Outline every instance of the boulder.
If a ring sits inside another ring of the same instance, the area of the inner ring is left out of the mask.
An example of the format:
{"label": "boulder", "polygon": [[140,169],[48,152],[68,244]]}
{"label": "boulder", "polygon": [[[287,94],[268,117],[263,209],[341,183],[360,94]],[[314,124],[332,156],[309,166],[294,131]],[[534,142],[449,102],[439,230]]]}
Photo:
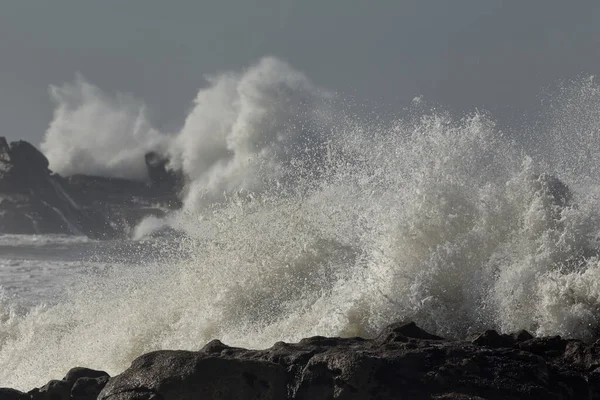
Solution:
{"label": "boulder", "polygon": [[25,141],[17,141],[15,142],[11,142],[10,147],[11,159],[16,168],[21,171],[30,171],[35,174],[48,172],[49,161],[43,154],[32,145]]}
{"label": "boulder", "polygon": [[42,387],[31,390],[28,394],[30,400],[95,400],[108,381],[109,376],[106,372],[85,368],[78,367],[70,370],[62,380],[52,380]]}
{"label": "boulder", "polygon": [[81,367],[75,367],[68,371],[67,375],[62,379],[72,385],[78,381],[79,379],[86,378],[92,379],[107,378],[109,377],[109,374],[104,371],[95,370],[87,368]]}

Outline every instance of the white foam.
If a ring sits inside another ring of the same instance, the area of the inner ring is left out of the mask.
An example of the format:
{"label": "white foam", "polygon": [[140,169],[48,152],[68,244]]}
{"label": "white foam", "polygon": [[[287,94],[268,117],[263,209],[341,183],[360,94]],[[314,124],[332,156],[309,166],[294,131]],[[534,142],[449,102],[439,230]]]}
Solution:
{"label": "white foam", "polygon": [[93,241],[85,236],[62,235],[58,234],[32,235],[4,234],[0,234],[0,246],[22,247],[23,246],[27,247],[31,246],[48,247],[80,243],[89,243]]}
{"label": "white foam", "polygon": [[[212,86],[201,92],[181,134],[169,145],[174,165],[181,166],[191,177],[185,209],[164,221],[148,220],[136,232],[141,237],[164,223],[187,233],[177,246],[166,246],[162,261],[131,265],[80,282],[71,292],[69,301],[20,315],[4,302],[0,322],[0,385],[27,389],[63,375],[70,367],[81,365],[117,373],[143,352],[164,348],[197,349],[215,337],[231,345],[265,347],[280,339],[292,341],[311,335],[373,335],[386,324],[401,319],[411,319],[432,332],[458,338],[489,327],[504,331],[527,329],[537,334],[553,334],[590,339],[597,333],[600,299],[598,245],[600,217],[597,211],[599,179],[592,175],[564,173],[551,158],[529,157],[520,145],[507,139],[487,115],[476,114],[457,120],[440,112],[420,112],[396,121],[356,120],[337,110],[303,75],[270,58],[243,73],[226,74],[212,80]],[[565,180],[573,192],[573,204],[556,198],[548,171]],[[324,138],[314,131],[324,125]],[[573,157],[571,163],[589,162]]]}

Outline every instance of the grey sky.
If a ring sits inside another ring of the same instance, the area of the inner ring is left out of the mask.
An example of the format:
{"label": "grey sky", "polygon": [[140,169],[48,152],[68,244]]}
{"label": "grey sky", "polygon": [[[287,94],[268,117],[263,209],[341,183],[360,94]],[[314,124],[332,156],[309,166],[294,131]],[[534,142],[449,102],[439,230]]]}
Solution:
{"label": "grey sky", "polygon": [[401,108],[417,94],[456,110],[485,108],[501,119],[537,105],[540,90],[561,80],[600,72],[600,1],[402,0],[200,0],[196,1],[132,0],[0,0],[0,135],[39,142],[51,118],[52,108],[47,91],[48,85],[72,81],[77,71],[103,90],[131,92],[148,104],[155,122],[161,129],[175,127],[181,122],[198,88],[204,84],[202,76],[219,71],[244,68],[266,54],[278,56],[309,76],[318,85],[366,100]]}

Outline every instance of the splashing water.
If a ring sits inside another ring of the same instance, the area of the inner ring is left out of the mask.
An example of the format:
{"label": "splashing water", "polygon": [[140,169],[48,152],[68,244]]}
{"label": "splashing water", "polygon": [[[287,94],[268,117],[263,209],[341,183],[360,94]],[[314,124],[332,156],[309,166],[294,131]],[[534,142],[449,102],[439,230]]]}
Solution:
{"label": "splashing water", "polygon": [[[508,139],[487,115],[475,114],[457,120],[443,113],[421,113],[422,100],[405,119],[387,122],[360,120],[339,109],[337,100],[312,85],[307,78],[276,59],[268,58],[241,74],[226,74],[211,78],[209,87],[200,91],[181,132],[157,140],[172,157],[172,167],[182,169],[189,177],[184,208],[164,221],[147,221],[136,230],[138,236],[149,227],[168,225],[185,233],[169,263],[135,265],[82,281],[68,301],[54,306],[40,306],[24,314],[15,313],[8,301],[0,302],[0,384],[27,389],[64,374],[71,366],[82,365],[120,373],[139,354],[161,348],[197,349],[215,337],[231,345],[266,347],[279,340],[293,341],[311,335],[371,336],[388,323],[408,318],[434,333],[458,338],[490,327],[505,331],[527,329],[539,334],[554,334],[591,339],[597,334],[600,301],[597,191],[593,175],[585,175],[587,158],[572,158],[577,174],[563,172],[568,151],[554,164],[551,149],[569,134],[567,112],[559,129],[551,130],[537,155],[528,156],[521,145]],[[48,133],[46,151],[64,151],[57,128],[68,123],[55,120]],[[557,100],[571,107],[585,87],[564,92]],[[598,145],[596,133],[574,134],[572,139]],[[93,161],[104,172],[114,165],[113,157]],[[63,171],[75,171],[77,164],[69,164]],[[582,118],[596,118],[588,112]]]}
{"label": "splashing water", "polygon": [[114,98],[109,97],[99,89],[88,83],[79,75],[74,83],[61,86],[50,86],[50,95],[55,105],[54,118],[41,145],[42,150],[50,161],[52,169],[64,175],[69,175],[78,173],[92,175],[112,177],[130,178],[134,179],[144,177],[146,173],[144,154],[149,151],[162,149],[167,138],[152,128],[147,120],[145,106],[141,102],[129,95],[120,94]]}

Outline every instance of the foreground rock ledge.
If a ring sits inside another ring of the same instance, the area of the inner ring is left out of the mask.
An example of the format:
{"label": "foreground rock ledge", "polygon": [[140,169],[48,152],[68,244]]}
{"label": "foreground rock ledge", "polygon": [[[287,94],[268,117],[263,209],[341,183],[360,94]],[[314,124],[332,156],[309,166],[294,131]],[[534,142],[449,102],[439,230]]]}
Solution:
{"label": "foreground rock ledge", "polygon": [[10,389],[0,389],[0,399],[36,399],[171,400],[204,399],[304,399],[308,400],[349,399],[600,399],[600,341],[591,344],[554,337],[535,338],[523,331],[510,335],[502,335],[490,330],[469,341],[446,340],[426,332],[412,323],[390,325],[376,339],[312,337],[293,344],[278,342],[268,350],[251,350],[229,347],[216,340],[209,343],[201,351],[157,351],[138,357],[126,371],[110,379],[105,372],[81,368],[72,369],[63,380],[51,381],[42,388],[23,393]]}

